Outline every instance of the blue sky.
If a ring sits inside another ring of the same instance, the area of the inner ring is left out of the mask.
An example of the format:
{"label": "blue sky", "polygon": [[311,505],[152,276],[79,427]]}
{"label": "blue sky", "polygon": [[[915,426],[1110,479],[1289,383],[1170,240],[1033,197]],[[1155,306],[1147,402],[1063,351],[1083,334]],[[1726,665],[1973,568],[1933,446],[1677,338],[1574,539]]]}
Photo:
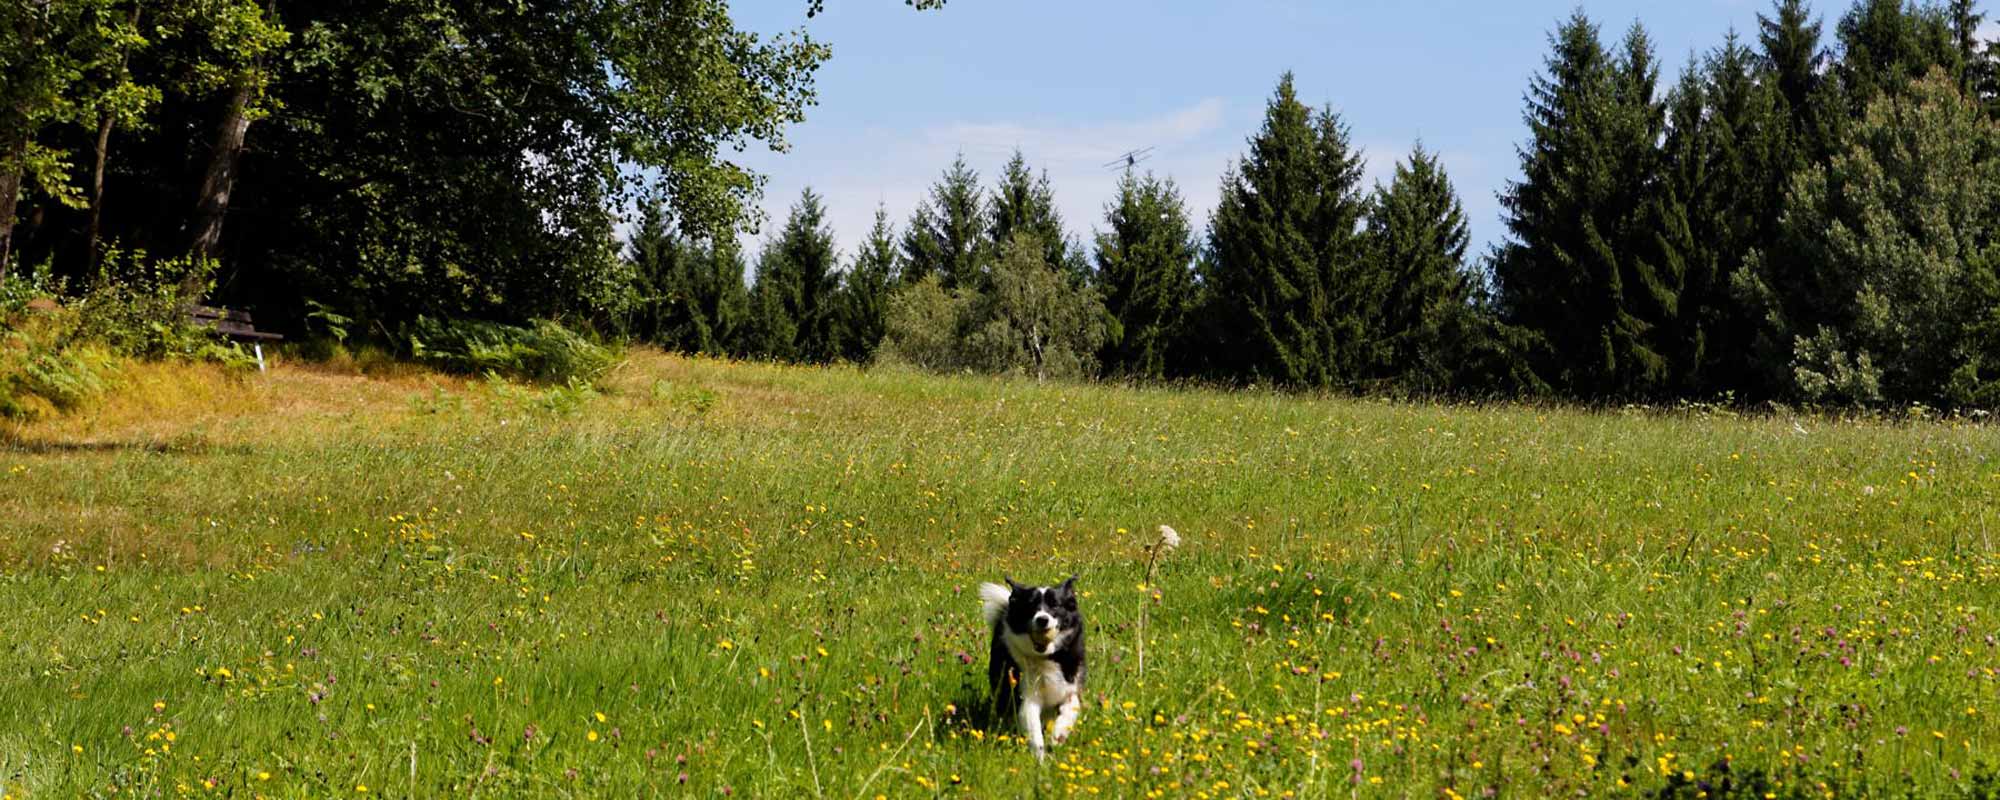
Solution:
{"label": "blue sky", "polygon": [[[1368,158],[1370,186],[1420,139],[1441,156],[1467,206],[1476,254],[1504,234],[1495,194],[1519,172],[1514,146],[1525,138],[1520,98],[1547,53],[1547,34],[1578,5],[1572,0],[1451,0],[1440,2],[1260,0],[1197,3],[1124,0],[953,0],[942,10],[915,13],[896,0],[827,0],[825,13],[807,21],[805,0],[739,0],[732,8],[740,26],[767,34],[802,26],[834,53],[818,75],[819,105],[788,133],[790,153],[771,153],[756,145],[742,159],[770,179],[763,204],[774,228],[807,185],[826,196],[840,248],[850,253],[883,203],[899,228],[955,153],[961,152],[988,183],[1016,146],[1051,178],[1067,227],[1083,238],[1098,224],[1118,176],[1099,165],[1130,149],[1153,145],[1156,156],[1142,167],[1177,180],[1201,228],[1217,198],[1219,176],[1244,150],[1280,73],[1292,70],[1302,99],[1315,106],[1329,103],[1342,114]],[[1613,41],[1636,19],[1646,23],[1664,67],[1663,92],[1691,53],[1715,47],[1732,27],[1751,40],[1764,0],[1619,0],[1582,4]],[[1830,21],[1847,7],[1844,0],[1822,0],[1817,10]]]}

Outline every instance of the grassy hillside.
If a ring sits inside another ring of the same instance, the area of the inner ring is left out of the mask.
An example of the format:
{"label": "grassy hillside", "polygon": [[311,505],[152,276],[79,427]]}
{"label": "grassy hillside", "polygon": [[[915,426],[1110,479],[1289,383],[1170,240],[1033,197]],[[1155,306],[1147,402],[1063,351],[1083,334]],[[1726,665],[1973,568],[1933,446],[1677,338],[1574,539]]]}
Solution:
{"label": "grassy hillside", "polygon": [[[0,471],[0,792],[13,797],[116,795],[971,796],[1479,796],[1486,793],[1796,796],[1993,791],[2000,730],[2000,432],[1990,427],[1411,405],[1244,394],[1070,386],[692,361],[639,352],[595,395],[413,374],[367,378],[288,367],[246,378],[182,367],[143,367],[106,401],[73,417],[4,430]],[[981,725],[985,643],[971,587],[1005,572],[1027,582],[1079,574],[1093,663],[1078,735],[1039,768],[1003,724]],[[1143,549],[1163,522],[1186,537],[1147,587]],[[1144,673],[1137,668],[1135,623],[1148,605]]]}

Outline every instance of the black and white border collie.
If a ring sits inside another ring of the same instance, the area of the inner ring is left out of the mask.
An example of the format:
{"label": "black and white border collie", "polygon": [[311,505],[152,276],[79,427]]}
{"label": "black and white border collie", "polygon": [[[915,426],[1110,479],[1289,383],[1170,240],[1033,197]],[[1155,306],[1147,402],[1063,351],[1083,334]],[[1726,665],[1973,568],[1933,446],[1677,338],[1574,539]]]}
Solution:
{"label": "black and white border collie", "polygon": [[1057,587],[1023,586],[1006,577],[1006,586],[984,582],[978,587],[985,619],[992,629],[988,678],[994,702],[1002,711],[1018,705],[1018,721],[1036,758],[1046,755],[1042,727],[1044,710],[1054,708],[1058,712],[1050,738],[1058,745],[1069,735],[1081,709],[1080,691],[1085,677],[1084,623],[1078,609],[1074,575]]}

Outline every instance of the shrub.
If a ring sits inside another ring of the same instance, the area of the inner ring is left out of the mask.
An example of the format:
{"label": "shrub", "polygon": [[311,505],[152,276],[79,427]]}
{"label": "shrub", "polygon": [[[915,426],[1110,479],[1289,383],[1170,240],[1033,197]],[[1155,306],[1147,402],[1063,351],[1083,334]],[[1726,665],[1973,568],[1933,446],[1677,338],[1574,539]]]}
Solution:
{"label": "shrub", "polygon": [[102,347],[78,340],[79,316],[75,310],[55,307],[51,304],[38,308],[23,303],[21,309],[10,313],[0,331],[0,417],[12,419],[33,419],[72,409],[102,389],[114,372],[114,356]]}
{"label": "shrub", "polygon": [[186,257],[159,260],[149,259],[144,251],[126,251],[113,248],[106,253],[103,266],[92,288],[75,303],[80,313],[78,337],[99,344],[120,355],[149,360],[174,358],[244,366],[255,361],[211,328],[195,323],[187,312],[213,288],[214,261]]}
{"label": "shrub", "polygon": [[540,320],[527,327],[473,320],[442,320],[420,317],[405,331],[411,358],[442,370],[464,374],[493,374],[545,383],[566,384],[594,382],[613,366],[617,358],[612,351],[553,321]]}

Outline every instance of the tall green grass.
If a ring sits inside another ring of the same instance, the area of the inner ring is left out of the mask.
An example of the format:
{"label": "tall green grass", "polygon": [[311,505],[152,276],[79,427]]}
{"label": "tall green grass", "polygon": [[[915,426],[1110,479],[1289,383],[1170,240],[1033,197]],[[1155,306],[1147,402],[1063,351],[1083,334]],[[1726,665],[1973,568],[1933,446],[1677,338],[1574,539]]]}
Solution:
{"label": "tall green grass", "polygon": [[[231,391],[251,407],[182,417],[157,406],[13,428],[0,455],[0,644],[0,787],[13,795],[144,794],[662,796],[1472,796],[1523,793],[1680,796],[1975,795],[2000,757],[1998,433],[1985,426],[1406,404],[758,366],[636,353],[592,392],[554,404],[507,385],[440,378],[379,381],[283,369]],[[1092,660],[1085,715],[1074,739],[1041,765],[982,706],[985,644],[972,587],[1005,572],[1027,582],[1080,573]],[[1143,550],[1163,522],[1186,538],[1146,586]],[[1136,670],[1134,629],[1147,605],[1145,673]]]}

